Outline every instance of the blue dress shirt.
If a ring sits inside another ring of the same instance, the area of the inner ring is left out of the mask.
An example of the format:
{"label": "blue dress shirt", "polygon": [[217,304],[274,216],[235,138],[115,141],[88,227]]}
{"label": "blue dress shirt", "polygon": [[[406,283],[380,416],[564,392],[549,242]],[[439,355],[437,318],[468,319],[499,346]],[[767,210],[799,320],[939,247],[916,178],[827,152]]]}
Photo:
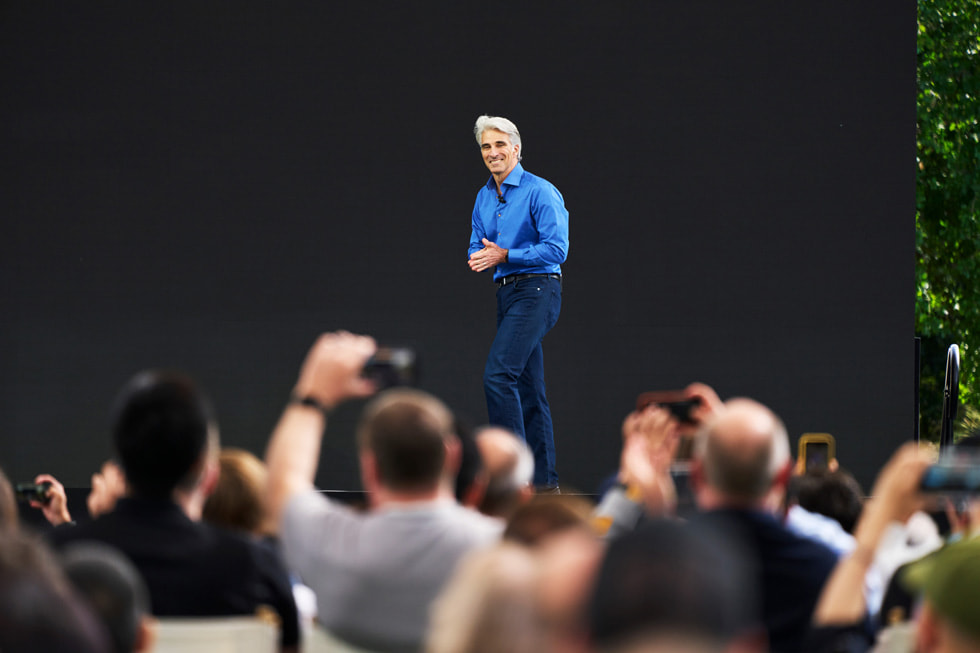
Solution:
{"label": "blue dress shirt", "polygon": [[483,249],[482,238],[487,239],[508,251],[508,261],[497,266],[494,273],[494,282],[508,275],[528,273],[561,274],[560,264],[565,261],[568,249],[568,212],[565,208],[562,195],[551,183],[528,172],[518,163],[502,183],[502,201],[498,198],[496,184],[492,176],[477,194],[472,217],[472,231],[468,255]]}

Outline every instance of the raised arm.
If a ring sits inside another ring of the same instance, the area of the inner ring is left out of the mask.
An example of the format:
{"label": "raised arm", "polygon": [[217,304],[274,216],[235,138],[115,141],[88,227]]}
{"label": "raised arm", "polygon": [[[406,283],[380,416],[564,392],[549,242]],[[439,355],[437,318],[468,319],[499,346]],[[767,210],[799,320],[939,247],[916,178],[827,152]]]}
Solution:
{"label": "raised arm", "polygon": [[326,414],[334,407],[346,399],[368,396],[375,391],[373,383],[361,377],[364,364],[375,353],[376,345],[373,338],[342,332],[321,335],[308,354],[303,364],[290,402],[284,411],[272,435],[266,453],[268,472],[266,507],[269,518],[279,525],[286,505],[293,495],[312,489],[318,465],[321,441],[326,424]]}
{"label": "raised arm", "polygon": [[634,528],[644,512],[657,517],[672,516],[676,508],[676,490],[670,472],[670,467],[675,458],[679,438],[678,425],[667,410],[652,405],[643,410],[630,413],[623,422],[623,446],[616,486],[610,490],[593,513],[593,525],[601,535],[612,538]]}
{"label": "raised arm", "polygon": [[857,623],[863,619],[867,609],[864,592],[864,580],[886,528],[894,521],[905,521],[923,505],[923,499],[919,491],[919,482],[932,459],[912,442],[899,449],[879,474],[871,497],[866,503],[855,529],[856,547],[850,554],[840,560],[827,582],[815,609],[813,620],[816,626],[839,626]]}

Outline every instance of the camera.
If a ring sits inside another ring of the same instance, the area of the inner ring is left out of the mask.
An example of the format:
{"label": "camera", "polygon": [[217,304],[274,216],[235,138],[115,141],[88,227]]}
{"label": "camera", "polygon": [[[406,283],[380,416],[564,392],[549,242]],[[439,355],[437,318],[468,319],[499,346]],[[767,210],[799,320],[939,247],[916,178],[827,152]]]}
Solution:
{"label": "camera", "polygon": [[642,411],[650,405],[655,404],[667,410],[680,422],[686,424],[696,423],[692,416],[693,411],[701,404],[700,397],[688,397],[684,391],[676,390],[674,391],[661,391],[647,392],[640,395],[637,400],[636,407],[637,412]]}
{"label": "camera", "polygon": [[379,347],[372,358],[368,360],[363,369],[362,376],[374,382],[379,390],[399,386],[413,386],[417,383],[418,377],[417,357],[414,349],[402,347]]}
{"label": "camera", "polygon": [[27,502],[36,501],[46,505],[51,499],[49,493],[52,486],[52,482],[46,481],[39,483],[17,483],[14,489],[18,499]]}
{"label": "camera", "polygon": [[938,462],[928,467],[920,482],[920,489],[926,493],[947,495],[953,497],[975,496],[980,493],[980,451],[973,447],[967,448],[958,448],[954,446],[943,452]]}

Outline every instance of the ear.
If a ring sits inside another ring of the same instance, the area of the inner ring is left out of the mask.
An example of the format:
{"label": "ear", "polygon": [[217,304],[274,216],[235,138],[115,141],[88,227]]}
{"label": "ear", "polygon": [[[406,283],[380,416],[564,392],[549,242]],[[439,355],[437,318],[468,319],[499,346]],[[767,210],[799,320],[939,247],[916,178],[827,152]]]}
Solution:
{"label": "ear", "polygon": [[919,616],[917,620],[916,631],[916,646],[915,650],[922,653],[931,653],[934,651],[941,650],[942,638],[942,634],[941,629],[934,612],[927,600],[923,605]]}
{"label": "ear", "polygon": [[773,480],[772,487],[777,488],[785,489],[794,471],[794,463],[792,460],[788,460],[776,475]]}
{"label": "ear", "polygon": [[526,485],[521,487],[519,493],[519,505],[522,505],[528,502],[534,497],[535,491],[533,485]]}
{"label": "ear", "polygon": [[462,446],[458,438],[454,435],[447,437],[444,441],[445,458],[444,465],[444,474],[452,478],[454,478],[458,471],[461,463],[462,451]]}
{"label": "ear", "polygon": [[155,647],[157,636],[157,627],[158,623],[156,619],[145,614],[140,620],[137,630],[133,648],[135,652],[139,653],[152,651]]}
{"label": "ear", "polygon": [[461,504],[474,509],[478,509],[484,498],[488,482],[488,476],[485,471],[480,471],[476,476],[467,492],[463,496]]}
{"label": "ear", "polygon": [[359,454],[359,460],[361,472],[361,477],[364,490],[370,494],[375,492],[379,485],[376,459],[372,452],[368,450],[362,450]]}
{"label": "ear", "polygon": [[200,487],[204,496],[210,496],[216,488],[220,475],[220,465],[216,457],[210,453],[205,455],[204,466],[201,483]]}

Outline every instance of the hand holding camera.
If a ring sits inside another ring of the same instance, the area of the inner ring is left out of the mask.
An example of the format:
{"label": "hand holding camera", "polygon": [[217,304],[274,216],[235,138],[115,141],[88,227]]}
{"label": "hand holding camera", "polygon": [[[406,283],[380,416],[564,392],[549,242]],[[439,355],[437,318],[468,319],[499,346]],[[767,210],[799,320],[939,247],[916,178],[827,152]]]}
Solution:
{"label": "hand holding camera", "polygon": [[365,364],[362,376],[367,379],[373,381],[378,390],[394,387],[409,386],[414,386],[417,381],[418,372],[416,354],[413,349],[401,347],[378,347],[374,354]]}
{"label": "hand holding camera", "polygon": [[52,476],[47,474],[40,474],[35,478],[33,483],[18,483],[14,489],[19,499],[26,501],[34,508],[41,510],[48,522],[55,526],[73,521],[67,506],[67,497],[63,485]]}

